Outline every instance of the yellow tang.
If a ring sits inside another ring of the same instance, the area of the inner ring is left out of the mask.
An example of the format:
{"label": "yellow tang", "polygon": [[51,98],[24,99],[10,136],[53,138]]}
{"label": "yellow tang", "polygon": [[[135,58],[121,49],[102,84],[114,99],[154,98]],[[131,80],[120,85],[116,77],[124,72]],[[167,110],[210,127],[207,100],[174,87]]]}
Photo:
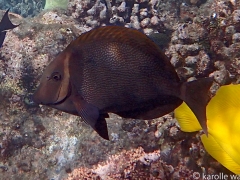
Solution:
{"label": "yellow tang", "polygon": [[[206,150],[209,154],[224,166],[228,169],[236,174],[240,174],[240,144],[239,146],[240,138],[240,96],[239,98],[240,90],[240,85],[235,85],[231,84],[231,85],[222,86],[217,92],[216,96],[213,97],[207,106],[206,115],[207,113],[207,118],[208,136],[204,135],[201,136],[201,139]],[[186,104],[182,103],[175,111],[175,116],[179,123],[181,130],[187,132],[192,132],[197,131],[202,129],[200,125],[195,116]]]}

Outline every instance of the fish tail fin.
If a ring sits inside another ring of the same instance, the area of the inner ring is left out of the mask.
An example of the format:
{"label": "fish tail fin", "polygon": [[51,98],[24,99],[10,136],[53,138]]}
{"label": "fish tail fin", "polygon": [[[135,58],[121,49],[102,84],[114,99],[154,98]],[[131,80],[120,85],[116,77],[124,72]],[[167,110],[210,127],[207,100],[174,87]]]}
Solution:
{"label": "fish tail fin", "polygon": [[183,83],[181,87],[181,94],[180,98],[186,103],[193,112],[198,120],[205,134],[208,135],[207,127],[206,108],[207,105],[210,98],[209,99],[208,92],[210,87],[211,87],[213,80],[212,78],[204,78],[197,80]]}
{"label": "fish tail fin", "polygon": [[3,17],[2,18],[1,22],[0,23],[1,31],[5,31],[11,29],[12,29],[18,26],[19,25],[16,25],[12,24],[12,23],[9,18],[8,13],[10,9],[8,9],[5,13]]}
{"label": "fish tail fin", "polygon": [[0,32],[0,46],[1,48],[4,41],[6,35],[6,31],[2,31],[4,32]]}
{"label": "fish tail fin", "polygon": [[180,126],[180,129],[185,132],[193,132],[201,130],[202,128],[193,112],[191,110],[184,101],[179,107],[174,110],[174,115],[178,122]]}
{"label": "fish tail fin", "polygon": [[209,134],[208,138],[205,134],[201,136],[201,138],[202,142],[206,150],[210,155],[224,166],[231,171],[236,174],[240,174],[240,165],[234,160],[238,157],[233,156],[233,157],[228,154],[220,145],[214,137],[210,134]]}

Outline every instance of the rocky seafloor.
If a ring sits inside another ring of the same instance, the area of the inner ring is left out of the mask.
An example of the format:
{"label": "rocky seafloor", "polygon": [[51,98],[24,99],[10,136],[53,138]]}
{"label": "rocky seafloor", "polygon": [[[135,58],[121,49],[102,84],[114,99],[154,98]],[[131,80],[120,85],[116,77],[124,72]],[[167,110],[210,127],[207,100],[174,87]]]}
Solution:
{"label": "rocky seafloor", "polygon": [[[22,9],[26,8],[23,3],[35,4],[34,0],[16,1],[0,1],[1,10],[11,7],[13,12],[21,15],[10,14],[11,20],[16,24],[21,23],[18,27],[8,32],[3,45],[0,50],[0,169],[0,180],[17,179],[49,179],[53,180],[68,179],[170,179],[195,179],[196,175],[204,175],[230,174],[232,173],[222,166],[205,151],[200,139],[202,132],[194,133],[185,133],[180,130],[173,113],[148,121],[125,119],[113,114],[107,120],[110,137],[110,141],[103,140],[87,125],[78,117],[44,106],[35,106],[28,97],[33,93],[37,86],[43,70],[52,59],[60,52],[74,39],[82,33],[102,25],[119,25],[134,28],[153,36],[158,33],[157,43],[164,51],[180,76],[183,80],[212,76],[215,81],[211,89],[213,95],[221,85],[232,83],[239,83],[240,67],[240,4],[237,0],[124,0],[105,1],[101,0],[70,0],[67,8],[63,10],[56,10],[41,11],[43,5],[39,6],[35,12],[21,13],[17,7],[17,3]],[[0,11],[1,17],[4,12]]]}

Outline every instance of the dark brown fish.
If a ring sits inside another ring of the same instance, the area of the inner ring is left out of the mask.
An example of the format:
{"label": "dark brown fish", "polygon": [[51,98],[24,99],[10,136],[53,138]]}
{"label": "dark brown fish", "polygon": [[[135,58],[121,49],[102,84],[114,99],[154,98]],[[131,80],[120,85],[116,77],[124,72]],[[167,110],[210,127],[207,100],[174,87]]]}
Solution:
{"label": "dark brown fish", "polygon": [[212,79],[206,78],[190,82],[181,83],[179,78],[174,68],[169,61],[169,60],[156,44],[145,35],[139,31],[123,27],[113,26],[108,26],[95,29],[83,34],[77,39],[71,42],[69,46],[51,62],[44,72],[38,88],[34,94],[33,99],[36,103],[47,105],[65,112],[79,116],[95,130],[102,138],[109,139],[108,134],[106,120],[109,112],[114,113],[126,118],[151,119],[162,116],[172,111],[184,101],[188,104],[198,119],[206,134],[207,133],[206,118],[206,106],[208,102],[208,91],[212,83]]}

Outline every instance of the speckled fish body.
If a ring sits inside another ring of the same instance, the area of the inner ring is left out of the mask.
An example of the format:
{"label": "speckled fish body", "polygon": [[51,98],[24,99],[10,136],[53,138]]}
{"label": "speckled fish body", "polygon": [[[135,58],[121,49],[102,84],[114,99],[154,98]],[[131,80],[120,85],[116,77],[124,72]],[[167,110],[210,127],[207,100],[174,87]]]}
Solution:
{"label": "speckled fish body", "polygon": [[4,41],[6,35],[6,31],[14,28],[18,26],[19,25],[13,25],[8,16],[9,8],[5,13],[0,23],[0,47],[1,47]]}
{"label": "speckled fish body", "polygon": [[[104,138],[108,140],[107,128],[105,119],[110,111],[126,118],[151,119],[159,117],[172,111],[181,104],[183,100],[187,102],[200,121],[201,125],[205,123],[205,110],[208,99],[207,92],[213,81],[208,78],[188,83],[181,83],[177,74],[168,59],[155,43],[152,42],[147,36],[136,30],[123,27],[113,26],[107,26],[98,28],[83,34],[77,39],[72,42],[61,54],[56,57],[45,70],[41,79],[40,84],[33,97],[33,99],[36,103],[48,105],[63,111],[80,116]],[[202,98],[202,102],[198,106],[199,97]]]}

